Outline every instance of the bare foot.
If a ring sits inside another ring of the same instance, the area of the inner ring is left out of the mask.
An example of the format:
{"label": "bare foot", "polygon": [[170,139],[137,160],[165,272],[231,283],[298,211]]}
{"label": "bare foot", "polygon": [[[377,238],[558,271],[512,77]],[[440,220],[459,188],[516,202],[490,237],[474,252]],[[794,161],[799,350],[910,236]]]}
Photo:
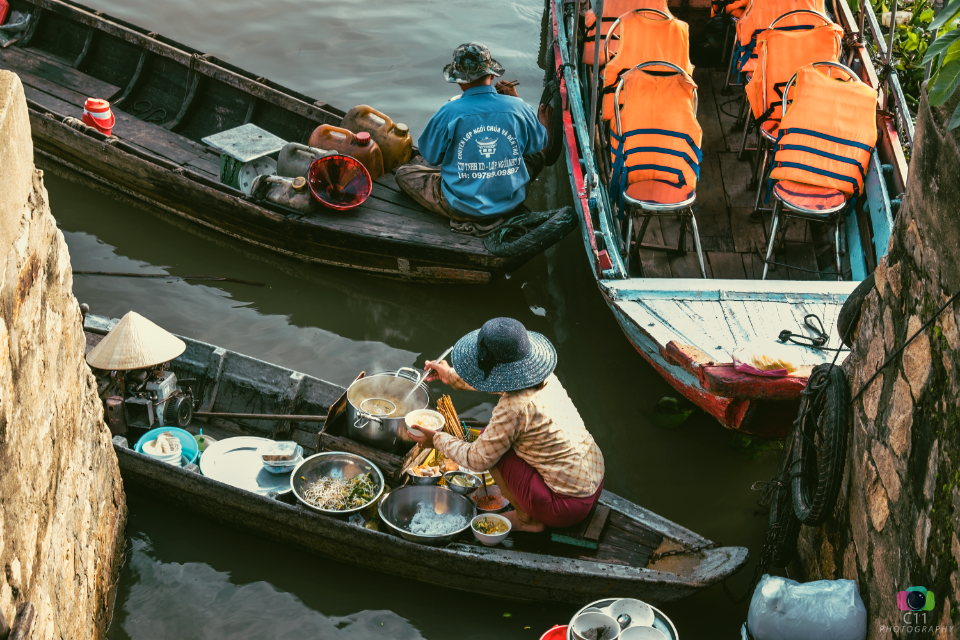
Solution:
{"label": "bare foot", "polygon": [[545,149],[549,149],[552,147],[553,139],[553,123],[554,111],[552,105],[540,104],[538,112],[538,119],[543,126],[547,129],[548,135],[548,142]]}
{"label": "bare foot", "polygon": [[545,529],[545,525],[538,521],[532,519],[528,522],[523,521],[519,516],[518,512],[514,510],[503,513],[502,515],[510,521],[512,526],[512,531],[537,533],[541,532]]}

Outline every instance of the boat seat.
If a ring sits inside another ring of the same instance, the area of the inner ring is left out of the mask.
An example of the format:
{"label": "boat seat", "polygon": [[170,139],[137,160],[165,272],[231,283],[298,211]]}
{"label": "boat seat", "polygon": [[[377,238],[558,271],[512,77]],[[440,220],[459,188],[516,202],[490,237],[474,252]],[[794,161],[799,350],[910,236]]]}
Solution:
{"label": "boat seat", "polygon": [[676,209],[688,207],[695,201],[696,195],[694,189],[686,185],[680,187],[658,180],[639,181],[629,185],[624,195],[625,200],[631,204],[643,208],[654,215],[662,207],[666,207],[668,211],[660,212],[673,214]]}
{"label": "boat seat", "polygon": [[[611,193],[615,196],[621,216],[627,218],[627,246],[635,244],[636,250],[629,250],[630,255],[638,254],[652,216],[676,215],[680,220],[680,229],[677,253],[686,253],[686,233],[688,220],[691,226],[702,278],[706,278],[705,264],[696,220],[692,206],[696,199],[696,186],[700,173],[702,130],[696,118],[697,104],[697,86],[683,68],[661,60],[640,64],[621,75],[614,94],[615,103],[621,104],[621,93],[625,90],[637,99],[625,101],[623,110],[615,110],[613,128]],[[635,243],[632,238],[634,216],[643,218]],[[662,250],[675,251],[664,247],[655,247]]]}
{"label": "boat seat", "polygon": [[[667,0],[608,0],[604,6],[604,14],[600,34],[601,41],[600,50],[600,65],[605,65],[607,61],[603,42],[614,22],[625,14],[640,9],[653,9],[671,16]],[[596,17],[592,8],[584,14],[585,33],[582,60],[588,66],[592,66],[595,57],[596,35]],[[618,51],[620,42],[619,30],[615,27],[609,42],[609,53],[611,57]]]}
{"label": "boat seat", "polygon": [[875,155],[877,136],[875,120],[877,94],[850,69],[836,62],[816,62],[799,68],[785,85],[783,92],[782,117],[776,140],[770,178],[777,181],[773,189],[775,198],[762,279],[766,279],[776,243],[780,218],[798,218],[831,224],[834,228],[836,278],[842,280],[840,253],[840,222],[848,204],[862,193],[866,172]]}
{"label": "boat seat", "polygon": [[787,209],[807,219],[817,221],[824,221],[833,213],[842,209],[847,200],[847,196],[842,192],[831,188],[812,185],[787,180],[783,180],[776,183],[773,188],[772,193]]}

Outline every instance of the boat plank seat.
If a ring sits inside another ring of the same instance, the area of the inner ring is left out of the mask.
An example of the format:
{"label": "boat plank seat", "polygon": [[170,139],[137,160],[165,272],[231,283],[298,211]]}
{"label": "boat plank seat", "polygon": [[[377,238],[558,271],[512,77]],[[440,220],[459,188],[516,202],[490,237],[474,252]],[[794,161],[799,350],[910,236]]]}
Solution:
{"label": "boat plank seat", "polygon": [[611,509],[604,505],[595,504],[587,516],[579,523],[571,527],[556,529],[550,529],[550,538],[555,542],[593,549],[598,548],[598,542],[610,516]]}
{"label": "boat plank seat", "polygon": [[[112,97],[120,88],[82,73],[61,62],[49,57],[40,58],[13,47],[0,52],[0,69],[11,71],[19,75],[28,99],[57,114],[80,118],[85,100],[89,97]],[[116,122],[113,133],[116,137],[145,151],[182,166],[189,166],[213,179],[219,179],[219,164],[218,155],[212,153],[205,147],[169,131],[158,125],[145,122],[119,109],[112,109]]]}

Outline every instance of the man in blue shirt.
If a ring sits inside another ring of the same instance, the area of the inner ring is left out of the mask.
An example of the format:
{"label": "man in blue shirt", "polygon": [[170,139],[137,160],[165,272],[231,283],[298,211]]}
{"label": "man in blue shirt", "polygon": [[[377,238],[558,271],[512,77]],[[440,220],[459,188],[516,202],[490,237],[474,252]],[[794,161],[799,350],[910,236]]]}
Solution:
{"label": "man in blue shirt", "polygon": [[460,84],[463,94],[457,99],[449,101],[431,118],[417,142],[424,161],[440,169],[412,163],[396,168],[396,180],[402,190],[430,211],[458,221],[493,221],[519,207],[525,200],[527,183],[536,178],[543,167],[549,140],[547,124],[552,116],[552,108],[541,105],[539,114],[519,98],[511,83],[501,82],[492,87],[492,79],[505,73],[503,67],[492,58],[488,49],[479,43],[465,43],[455,50],[452,63],[443,68],[447,82]]}

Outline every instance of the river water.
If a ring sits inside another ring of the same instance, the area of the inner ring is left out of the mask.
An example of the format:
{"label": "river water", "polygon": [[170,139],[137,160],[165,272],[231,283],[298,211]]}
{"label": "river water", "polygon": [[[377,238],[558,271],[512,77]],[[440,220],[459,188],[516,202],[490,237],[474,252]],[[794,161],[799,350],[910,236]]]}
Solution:
{"label": "river water", "polygon": [[[504,280],[485,287],[419,285],[394,282],[294,261],[144,210],[47,173],[52,206],[77,270],[220,275],[267,283],[263,288],[233,284],[75,276],[74,293],[96,313],[117,317],[133,309],[170,330],[342,384],[358,373],[423,363],[493,316],[511,316],[549,337],[559,350],[558,374],[605,453],[607,488],[711,539],[748,547],[756,558],[763,541],[766,517],[758,514],[750,484],[773,475],[775,454],[737,447],[731,433],[698,412],[678,428],[664,428],[652,417],[659,399],[677,395],[627,343],[593,283],[579,235],[575,233]],[[533,639],[572,616],[572,607],[528,604],[443,591],[426,585],[295,552],[288,548],[131,495],[125,559],[109,638],[262,638]],[[440,72],[456,45],[471,40],[486,42],[528,103],[538,102],[543,72],[537,67],[542,0],[461,0],[334,2],[324,0],[204,1],[96,0],[95,8],[189,45],[342,108],[366,102],[409,124],[416,136],[431,115],[457,88],[444,83]],[[733,604],[717,586],[664,608],[684,638],[736,638],[747,604]],[[493,406],[486,396],[461,392],[452,395],[462,416],[484,418]],[[728,584],[742,594],[754,569],[752,563]]]}

